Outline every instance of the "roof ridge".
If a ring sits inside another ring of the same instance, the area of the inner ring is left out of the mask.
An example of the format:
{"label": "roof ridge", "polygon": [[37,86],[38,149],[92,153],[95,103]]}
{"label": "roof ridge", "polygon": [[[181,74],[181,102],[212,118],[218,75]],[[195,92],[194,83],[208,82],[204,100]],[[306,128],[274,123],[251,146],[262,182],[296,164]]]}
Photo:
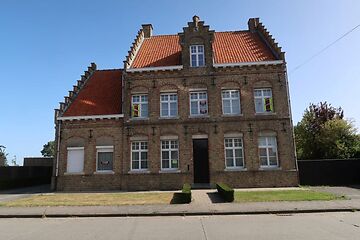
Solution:
{"label": "roof ridge", "polygon": [[121,71],[125,69],[122,68],[115,68],[111,69],[98,69],[95,71],[113,71],[120,70]]}
{"label": "roof ridge", "polygon": [[73,85],[73,90],[70,90],[68,96],[64,96],[64,102],[60,102],[60,106],[59,109],[55,109],[55,117],[62,116],[66,111],[79,93],[80,91],[91,77],[97,69],[97,67],[95,63],[91,63],[86,72],[85,70],[83,75],[81,75],[81,80],[77,80],[77,85]]}

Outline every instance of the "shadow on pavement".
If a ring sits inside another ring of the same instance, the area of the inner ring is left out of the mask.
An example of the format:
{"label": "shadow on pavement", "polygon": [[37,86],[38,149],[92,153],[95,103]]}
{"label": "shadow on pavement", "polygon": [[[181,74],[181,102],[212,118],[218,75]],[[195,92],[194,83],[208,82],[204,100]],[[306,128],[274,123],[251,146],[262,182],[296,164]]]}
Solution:
{"label": "shadow on pavement", "polygon": [[32,187],[18,188],[14,189],[2,190],[1,189],[0,194],[28,194],[43,193],[47,193],[52,192],[50,184],[45,184],[47,185],[30,186]]}
{"label": "shadow on pavement", "polygon": [[225,202],[217,192],[209,192],[211,193],[207,193],[207,194],[210,199],[212,203],[225,203]]}

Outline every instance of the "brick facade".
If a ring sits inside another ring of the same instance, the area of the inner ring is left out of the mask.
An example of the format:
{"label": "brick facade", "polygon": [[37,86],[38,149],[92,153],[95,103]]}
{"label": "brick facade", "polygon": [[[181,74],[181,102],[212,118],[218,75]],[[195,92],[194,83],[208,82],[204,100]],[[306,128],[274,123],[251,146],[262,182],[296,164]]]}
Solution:
{"label": "brick facade", "polygon": [[[294,186],[298,184],[296,161],[285,62],[281,64],[260,64],[244,66],[214,67],[212,62],[213,56],[212,43],[214,32],[197,19],[193,19],[179,36],[182,49],[181,70],[147,71],[127,71],[130,62],[125,63],[125,69],[122,74],[123,102],[122,100],[123,117],[118,119],[77,120],[71,121],[58,121],[57,128],[60,132],[57,186],[58,190],[74,191],[89,190],[112,190],[117,189],[134,190],[178,189],[185,183],[194,183],[193,148],[193,138],[200,135],[208,139],[209,183],[224,182],[233,187],[267,187]],[[225,134],[240,134],[243,140],[244,168],[232,170],[225,168],[225,159],[224,138]],[[277,139],[278,166],[274,168],[264,168],[260,166],[258,142],[259,135],[270,131]],[[166,136],[177,136],[179,151],[179,166],[177,171],[162,171],[161,166],[161,139]],[[113,154],[113,171],[106,173],[96,173],[96,153],[97,139],[106,137],[111,139],[114,147]],[[68,142],[75,138],[82,139],[84,150],[84,171],[80,174],[66,174]],[[144,171],[131,171],[131,143],[133,139],[145,139],[148,143],[148,169]],[[240,92],[241,114],[236,116],[225,116],[222,112],[222,89],[234,89]],[[190,116],[190,91],[201,88],[207,92],[208,102],[208,115],[201,117]],[[171,91],[177,94],[178,116],[172,119],[164,119],[160,117],[160,93]],[[273,113],[265,114],[255,113],[254,90],[259,88],[272,88]],[[149,116],[144,119],[134,119],[131,114],[131,96],[138,93],[147,94]],[[189,45],[200,44],[205,46],[205,67],[195,68],[190,67]],[[145,37],[150,37],[151,31]]]}

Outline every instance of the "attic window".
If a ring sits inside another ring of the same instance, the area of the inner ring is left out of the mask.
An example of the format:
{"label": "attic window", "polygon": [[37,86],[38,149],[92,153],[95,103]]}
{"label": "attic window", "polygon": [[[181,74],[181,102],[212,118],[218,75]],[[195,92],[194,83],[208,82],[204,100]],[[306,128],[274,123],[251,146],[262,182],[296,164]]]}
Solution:
{"label": "attic window", "polygon": [[190,57],[191,67],[202,67],[205,65],[204,52],[204,45],[191,45],[190,48]]}

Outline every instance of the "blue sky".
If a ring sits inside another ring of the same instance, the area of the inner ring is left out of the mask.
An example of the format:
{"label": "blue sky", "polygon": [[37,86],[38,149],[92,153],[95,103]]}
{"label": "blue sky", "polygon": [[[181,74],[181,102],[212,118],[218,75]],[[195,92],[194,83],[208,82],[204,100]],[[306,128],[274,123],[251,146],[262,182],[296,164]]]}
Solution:
{"label": "blue sky", "polygon": [[286,52],[286,58],[288,65],[293,117],[295,123],[300,120],[305,108],[312,102],[328,101],[334,106],[344,107],[346,117],[356,121],[356,126],[360,128],[360,114],[358,101],[360,84],[360,28],[351,33],[312,61],[293,72],[294,68],[349,30],[360,23],[360,1],[303,0],[299,1],[185,1],[53,1],[30,1],[0,0],[0,145],[6,145],[10,160],[16,157],[18,163],[22,163],[23,156],[39,156],[43,145],[54,138],[54,109],[77,81],[90,62],[96,62],[100,69],[122,67],[122,62],[138,30],[143,23],[152,23],[154,27],[154,34],[172,34],[180,32],[195,13],[215,31],[246,29],[248,17],[259,17]]}

